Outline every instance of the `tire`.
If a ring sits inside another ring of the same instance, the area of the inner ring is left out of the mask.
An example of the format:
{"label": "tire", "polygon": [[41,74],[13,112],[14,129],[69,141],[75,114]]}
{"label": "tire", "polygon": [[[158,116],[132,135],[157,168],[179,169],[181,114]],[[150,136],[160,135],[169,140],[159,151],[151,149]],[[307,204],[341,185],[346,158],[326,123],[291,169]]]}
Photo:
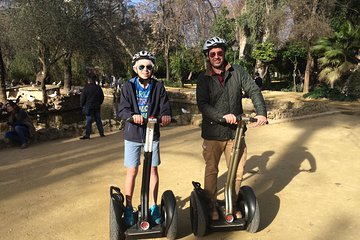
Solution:
{"label": "tire", "polygon": [[237,205],[238,203],[243,214],[244,218],[246,222],[246,231],[253,233],[257,232],[258,229],[260,224],[260,214],[259,205],[254,192],[249,186],[245,186],[241,187],[239,195]]}
{"label": "tire", "polygon": [[204,206],[206,206],[204,202],[194,190],[191,194],[190,199],[190,215],[192,230],[195,236],[201,237],[206,235],[208,226],[208,217],[206,211],[207,208]]}
{"label": "tire", "polygon": [[178,216],[175,197],[172,191],[168,190],[163,193],[161,202],[162,218],[164,220],[165,230],[166,237],[171,240],[172,240],[176,239],[177,233],[177,216]]}
{"label": "tire", "polygon": [[[123,202],[124,199],[122,194],[120,192],[110,193],[110,211],[109,215],[110,219],[110,240],[125,240],[125,233],[124,235],[125,229],[124,224],[122,216],[124,211]],[[112,192],[111,189],[110,192]]]}
{"label": "tire", "polygon": [[246,231],[252,233],[256,233],[258,231],[260,223],[260,213],[258,201],[256,199],[256,204],[255,211],[254,215],[252,219],[248,224]]}

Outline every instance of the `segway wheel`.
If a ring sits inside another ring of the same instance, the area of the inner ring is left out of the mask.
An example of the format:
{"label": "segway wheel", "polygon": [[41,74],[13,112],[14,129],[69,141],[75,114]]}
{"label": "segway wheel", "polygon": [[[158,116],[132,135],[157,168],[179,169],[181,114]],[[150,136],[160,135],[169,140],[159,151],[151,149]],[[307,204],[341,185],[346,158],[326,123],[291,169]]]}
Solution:
{"label": "segway wheel", "polygon": [[174,195],[172,191],[168,190],[163,193],[161,203],[161,208],[162,218],[164,223],[165,229],[165,233],[167,238],[172,240],[176,239],[177,233],[177,218],[178,212],[177,214],[176,200]]}
{"label": "segway wheel", "polygon": [[110,187],[110,211],[109,215],[110,219],[110,240],[125,240],[125,228],[124,223],[122,217],[124,211],[124,207],[123,204],[124,198],[119,188],[115,187]]}
{"label": "segway wheel", "polygon": [[238,199],[238,204],[240,205],[240,209],[242,209],[242,213],[244,214],[246,223],[246,231],[253,233],[257,232],[260,222],[260,214],[259,205],[254,192],[251,187],[247,186],[242,186],[244,187],[241,187]]}
{"label": "segway wheel", "polygon": [[190,199],[190,212],[192,231],[195,236],[201,237],[206,235],[208,226],[208,217],[206,213],[206,208],[207,210],[205,203],[194,190],[191,194]]}
{"label": "segway wheel", "polygon": [[252,233],[256,233],[258,230],[260,222],[260,214],[258,201],[256,199],[256,203],[255,212],[253,218],[248,224],[246,231]]}

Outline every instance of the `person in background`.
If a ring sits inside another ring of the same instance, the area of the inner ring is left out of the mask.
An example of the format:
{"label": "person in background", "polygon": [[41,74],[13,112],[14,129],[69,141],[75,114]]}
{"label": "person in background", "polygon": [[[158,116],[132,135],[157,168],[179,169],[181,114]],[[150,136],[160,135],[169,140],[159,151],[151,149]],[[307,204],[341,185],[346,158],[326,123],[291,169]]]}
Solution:
{"label": "person in background", "polygon": [[90,71],[87,78],[87,83],[84,87],[81,93],[80,98],[80,104],[86,116],[86,126],[85,135],[80,138],[82,140],[86,139],[90,139],[90,135],[92,132],[92,123],[94,118],[96,123],[100,137],[105,137],[101,117],[101,106],[104,100],[104,95],[101,87],[96,84],[98,80],[97,76],[94,72]]}
{"label": "person in background", "polygon": [[10,126],[11,130],[5,133],[5,140],[10,141],[20,144],[21,149],[27,148],[29,144],[31,139],[35,134],[36,130],[29,116],[26,111],[20,108],[16,103],[12,101],[8,101],[5,106],[8,114],[8,120],[7,124]]}
{"label": "person in background", "polygon": [[259,87],[260,91],[262,91],[263,85],[262,79],[257,71],[255,74],[254,80],[258,87]]}
{"label": "person in background", "polygon": [[[258,126],[266,124],[267,120],[267,113],[264,99],[258,87],[244,68],[240,65],[233,65],[228,63],[225,58],[225,53],[228,45],[224,39],[218,37],[214,37],[209,39],[204,43],[203,52],[206,58],[208,66],[205,72],[199,75],[197,83],[196,94],[198,108],[202,114],[202,118],[201,135],[203,139],[203,157],[205,161],[205,166],[204,189],[208,196],[210,205],[210,217],[213,221],[219,219],[219,215],[216,208],[217,200],[217,179],[219,170],[218,167],[221,156],[224,153],[227,166],[229,166],[237,125],[237,116],[243,114],[242,101],[242,91],[246,92],[253,102],[257,115],[257,123],[253,126]],[[239,155],[240,161],[237,170],[233,193],[233,197],[237,197],[240,190],[244,167],[247,155],[246,144],[243,144]],[[236,219],[241,217],[240,209],[234,209]],[[226,123],[218,123],[221,118],[225,119]],[[235,204],[235,199],[232,200]]]}
{"label": "person in background", "polygon": [[[124,134],[124,164],[127,169],[125,183],[126,207],[124,215],[126,225],[131,227],[134,223],[132,200],[135,185],[135,181],[140,163],[141,148],[144,147],[146,131],[146,125],[143,124],[145,119],[152,117],[161,118],[161,125],[165,126],[169,124],[171,120],[171,109],[169,100],[163,82],[157,81],[153,76],[155,65],[155,58],[153,54],[147,51],[140,51],[133,56],[133,69],[136,74],[135,77],[124,83],[120,95],[119,111],[118,115],[121,119],[126,120],[132,117],[133,122],[125,121]],[[157,123],[154,130],[152,156],[150,179],[149,196],[150,213],[152,220],[159,225],[161,221],[161,217],[157,201],[159,180],[158,167],[160,163],[160,149],[159,145],[160,131],[159,126]]]}

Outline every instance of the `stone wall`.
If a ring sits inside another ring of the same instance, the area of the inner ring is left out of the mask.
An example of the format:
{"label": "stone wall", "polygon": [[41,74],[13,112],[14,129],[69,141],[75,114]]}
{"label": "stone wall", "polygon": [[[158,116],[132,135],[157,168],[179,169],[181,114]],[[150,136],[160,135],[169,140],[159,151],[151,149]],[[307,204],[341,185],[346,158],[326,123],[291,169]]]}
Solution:
{"label": "stone wall", "polygon": [[[277,97],[265,97],[267,107],[269,120],[276,120],[325,112],[329,111],[329,107],[326,103],[319,101],[307,101],[301,98],[295,98],[291,97],[285,98]],[[62,125],[60,128],[50,127],[41,124],[37,126],[37,134],[33,142],[40,142],[63,138],[75,137],[83,135],[85,127],[83,124]],[[196,104],[196,95],[194,89],[184,91],[173,89],[168,91],[170,100],[173,102],[190,104],[195,107],[190,109],[197,109]],[[201,114],[194,112],[188,113],[181,113],[175,116],[176,121],[175,125],[186,125],[191,124],[200,127],[202,120]],[[117,131],[122,128],[121,122],[111,119],[103,121],[105,132]],[[67,98],[61,97],[62,103],[64,108],[70,108],[75,107],[79,102],[79,95],[75,95],[66,101],[62,101]],[[253,105],[250,99],[245,98],[243,101],[243,107],[246,114],[255,115]],[[6,147],[3,140],[4,129],[2,129],[0,140],[0,149]],[[93,127],[94,134],[96,134],[97,129],[94,122]]]}
{"label": "stone wall", "polygon": [[[81,124],[68,124],[70,125],[65,124],[58,128],[54,127],[49,127],[44,124],[38,124],[36,127],[36,134],[31,141],[31,143],[43,142],[57,139],[64,138],[78,137],[84,135],[85,125]],[[104,130],[106,133],[120,130],[123,126],[121,122],[112,119],[110,120],[103,121]],[[2,136],[0,138],[0,149],[8,147],[12,147],[16,144],[9,143],[5,143],[3,137],[3,133],[9,129],[3,125],[7,123],[1,123]],[[99,134],[97,129],[95,121],[92,126],[92,130],[93,130],[92,134]]]}

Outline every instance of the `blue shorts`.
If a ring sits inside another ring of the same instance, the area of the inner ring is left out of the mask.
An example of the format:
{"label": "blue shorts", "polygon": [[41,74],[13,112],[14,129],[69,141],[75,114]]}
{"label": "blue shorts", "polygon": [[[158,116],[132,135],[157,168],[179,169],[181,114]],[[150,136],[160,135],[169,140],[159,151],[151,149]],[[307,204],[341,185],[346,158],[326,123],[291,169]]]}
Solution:
{"label": "blue shorts", "polygon": [[[140,165],[140,159],[141,151],[144,147],[144,143],[135,142],[131,141],[124,140],[124,166],[127,167],[136,167]],[[153,141],[152,150],[152,166],[156,166],[160,165],[159,143],[159,142],[160,141]]]}

